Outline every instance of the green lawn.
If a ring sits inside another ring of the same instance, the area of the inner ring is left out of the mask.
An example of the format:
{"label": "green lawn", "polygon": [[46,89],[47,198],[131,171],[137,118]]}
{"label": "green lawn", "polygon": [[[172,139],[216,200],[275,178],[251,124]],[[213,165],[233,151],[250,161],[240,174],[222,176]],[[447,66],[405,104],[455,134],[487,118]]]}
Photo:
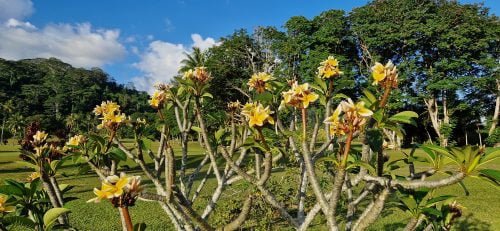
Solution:
{"label": "green lawn", "polygon": [[[97,177],[92,174],[77,175],[76,167],[69,165],[64,167],[62,171],[67,177],[59,176],[59,181],[64,184],[74,185],[75,187],[68,196],[78,197],[80,199],[69,202],[65,206],[71,209],[70,220],[71,224],[80,230],[120,230],[120,223],[118,213],[108,202],[95,203],[86,203],[86,201],[94,196],[92,190],[100,184]],[[458,195],[458,201],[466,207],[464,214],[456,226],[461,230],[500,230],[500,218],[496,215],[500,214],[500,197],[498,189],[494,189],[488,184],[478,180],[469,178],[465,182],[472,195],[465,196],[463,190],[458,186],[452,186],[441,189],[440,193]],[[161,208],[155,203],[142,201],[138,201],[136,206],[129,209],[134,223],[145,222],[148,226],[148,230],[173,230],[168,218]],[[23,180],[33,171],[24,167],[18,162],[18,146],[12,145],[0,145],[0,182],[9,178]],[[395,210],[384,214],[370,230],[394,230],[401,229],[406,223],[408,216],[400,211]],[[234,196],[244,191],[244,181],[226,190],[222,197],[220,207],[230,206]],[[191,146],[191,154],[189,160],[193,168],[203,157],[204,151],[194,142]],[[201,194],[197,202],[197,209],[202,210],[210,195]],[[141,174],[132,162],[122,163],[132,168],[126,172],[130,174]],[[497,160],[488,167],[499,169],[500,161]],[[209,179],[207,188],[215,188],[215,180]],[[289,173],[278,172],[273,179],[278,180],[285,174]],[[390,159],[399,158],[400,154],[393,152]],[[213,217],[219,216],[216,211],[209,221],[216,222]],[[249,223],[258,222],[259,218],[255,216]],[[153,188],[149,187],[145,190],[154,192]],[[274,225],[279,229],[279,223]],[[149,183],[144,177],[145,184]]]}

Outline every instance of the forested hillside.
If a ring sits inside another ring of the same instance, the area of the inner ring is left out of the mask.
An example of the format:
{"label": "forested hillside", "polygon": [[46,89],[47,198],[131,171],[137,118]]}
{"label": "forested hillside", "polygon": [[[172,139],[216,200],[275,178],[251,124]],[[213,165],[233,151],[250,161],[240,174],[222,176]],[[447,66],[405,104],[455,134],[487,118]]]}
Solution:
{"label": "forested hillside", "polygon": [[93,68],[89,70],[81,68],[76,68],[55,58],[45,59],[28,59],[16,61],[5,60],[0,58],[0,105],[2,110],[0,116],[5,138],[15,136],[19,139],[25,126],[30,122],[39,121],[44,129],[64,135],[80,130],[87,131],[96,122],[90,113],[95,106],[105,100],[112,100],[120,104],[124,112],[129,115],[138,112],[146,112],[150,109],[147,105],[148,94],[137,91],[132,88],[116,83],[109,75],[99,68]]}

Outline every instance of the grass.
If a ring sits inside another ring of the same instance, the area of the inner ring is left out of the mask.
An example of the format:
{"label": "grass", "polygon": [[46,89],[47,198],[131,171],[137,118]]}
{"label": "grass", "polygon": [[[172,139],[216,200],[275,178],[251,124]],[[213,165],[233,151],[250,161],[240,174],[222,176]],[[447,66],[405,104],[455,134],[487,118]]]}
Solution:
{"label": "grass", "polygon": [[[71,165],[67,165],[61,170],[67,177],[59,176],[60,183],[74,185],[75,187],[67,196],[80,198],[66,204],[65,207],[71,209],[70,221],[73,226],[80,230],[120,230],[120,223],[118,212],[107,202],[95,203],[85,203],[89,199],[94,197],[92,189],[100,184],[97,177],[93,174],[77,175],[77,168]],[[464,181],[470,192],[470,196],[465,196],[463,190],[457,185],[441,188],[438,193],[456,195],[458,202],[466,207],[464,214],[455,227],[459,230],[500,230],[500,220],[497,216],[500,212],[500,196],[497,189],[488,184],[473,178],[469,178]],[[131,208],[130,212],[134,223],[146,222],[149,230],[174,230],[168,218],[157,203],[138,201],[136,206]],[[0,182],[8,178],[23,180],[33,171],[24,167],[18,161],[18,145],[0,145]],[[397,230],[403,228],[409,217],[404,213],[398,210],[387,210],[370,229],[375,230]],[[235,196],[246,190],[245,182],[229,187],[224,193],[219,206],[224,214],[228,212],[228,208],[238,206],[233,204]],[[192,170],[203,157],[205,151],[195,143],[190,144],[189,168]],[[209,199],[210,195],[202,193],[196,203],[196,209],[202,210]],[[135,175],[140,175],[141,173],[132,162],[128,161],[121,164],[122,168],[127,166],[132,168],[126,172]],[[219,223],[222,216],[217,208],[215,212],[210,218],[211,223]],[[207,183],[208,192],[217,185],[214,179],[209,179]],[[272,179],[279,181],[285,175],[290,173],[278,172]],[[500,160],[489,164],[488,168],[500,169]],[[259,223],[259,217],[253,217],[246,225]],[[320,229],[322,219],[318,217],[316,224],[312,229]],[[396,152],[390,152],[391,160],[402,156]],[[282,223],[268,225],[278,229],[284,228],[279,226]],[[154,190],[149,184],[147,190],[154,193]],[[143,178],[146,184],[150,182]],[[180,153],[177,146],[176,153]]]}

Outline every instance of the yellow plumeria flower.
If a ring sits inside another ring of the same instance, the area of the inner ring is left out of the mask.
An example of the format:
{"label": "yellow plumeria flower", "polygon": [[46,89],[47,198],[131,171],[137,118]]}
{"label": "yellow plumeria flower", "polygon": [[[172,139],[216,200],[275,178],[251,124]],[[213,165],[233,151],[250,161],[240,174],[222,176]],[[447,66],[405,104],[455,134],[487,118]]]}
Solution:
{"label": "yellow plumeria flower", "polygon": [[37,131],[35,135],[33,136],[34,142],[40,143],[46,140],[46,139],[48,135],[48,134],[43,131]]}
{"label": "yellow plumeria flower", "polygon": [[312,102],[316,101],[319,97],[318,95],[310,90],[309,89],[309,85],[310,84],[306,83],[299,85],[296,81],[292,84],[292,88],[288,91],[282,93],[283,97],[283,101],[282,104],[286,104],[299,108],[307,108],[311,102]]}
{"label": "yellow plumeria flower", "polygon": [[385,66],[382,64],[378,62],[371,68],[372,70],[372,75],[374,80],[372,84],[373,85],[378,85],[380,81],[381,82],[385,80],[387,76],[393,72],[395,73],[394,64],[389,60],[387,64]]}
{"label": "yellow plumeria flower", "polygon": [[193,71],[194,70],[191,69],[187,70],[185,73],[184,71],[183,78],[184,79],[192,79],[194,75],[193,72]]}
{"label": "yellow plumeria flower", "polygon": [[126,175],[122,173],[120,177],[113,175],[114,176],[109,176],[104,180],[106,181],[102,182],[101,189],[94,188],[94,193],[97,197],[94,198],[86,202],[99,202],[103,199],[110,199],[114,197],[120,197],[125,191],[125,190],[131,179],[131,178],[126,176]]}
{"label": "yellow plumeria flower", "polygon": [[372,111],[364,107],[365,102],[361,101],[355,104],[353,103],[352,99],[348,98],[347,101],[342,101],[340,105],[341,105],[343,113],[344,112],[351,112],[355,113],[355,115],[364,117],[368,117],[372,115],[373,113]]}
{"label": "yellow plumeria flower", "polygon": [[101,188],[107,191],[112,192],[115,197],[119,196],[123,194],[123,190],[128,183],[130,182],[131,178],[122,173],[119,177],[115,175],[106,177],[106,187]]}
{"label": "yellow plumeria flower", "polygon": [[338,122],[340,119],[340,115],[342,111],[342,109],[341,105],[338,105],[336,109],[330,117],[326,118],[327,119],[323,122],[328,124],[331,123]]}
{"label": "yellow plumeria flower", "polygon": [[324,121],[324,123],[329,124],[329,130],[331,135],[334,136],[338,136],[345,135],[344,127],[342,123],[340,121],[340,115],[342,112],[342,108],[339,104],[333,114]]}
{"label": "yellow plumeria flower", "polygon": [[96,188],[95,187],[93,191],[94,193],[97,197],[91,199],[87,201],[87,203],[92,202],[98,203],[99,202],[104,199],[109,199],[113,198],[113,194],[110,192],[103,189],[106,188],[106,184],[104,183],[102,183],[102,187],[101,185],[102,190]]}
{"label": "yellow plumeria flower", "polygon": [[244,105],[241,113],[247,118],[250,127],[262,127],[266,122],[270,124],[274,124],[274,120],[270,114],[274,113],[270,110],[269,106],[264,108],[263,104],[257,103],[248,103]]}
{"label": "yellow plumeria flower", "polygon": [[67,143],[65,144],[73,146],[77,146],[81,144],[85,141],[85,136],[81,135],[76,135],[72,137],[71,137]]}
{"label": "yellow plumeria flower", "polygon": [[4,195],[5,194],[0,194],[0,214],[14,212],[15,210],[15,206],[7,206],[6,204],[8,196]]}
{"label": "yellow plumeria flower", "polygon": [[105,101],[107,102],[102,102],[100,106],[98,105],[94,108],[93,112],[97,115],[101,115],[114,113],[114,112],[119,110],[120,106],[114,102],[110,101]]}
{"label": "yellow plumeria flower", "polygon": [[271,75],[265,72],[260,72],[258,73],[252,75],[252,76],[247,84],[248,85],[250,90],[256,89],[255,90],[259,93],[261,93],[265,91],[266,90],[272,90],[272,86],[267,82],[274,79]]}
{"label": "yellow plumeria flower", "polygon": [[334,56],[329,56],[328,59],[327,59],[320,63],[321,64],[319,68],[318,66],[318,76],[321,78],[327,79],[333,77],[333,76],[337,76],[343,74],[343,73],[339,68],[339,64],[338,60],[333,57]]}
{"label": "yellow plumeria flower", "polygon": [[372,76],[374,80],[372,85],[378,85],[378,83],[384,80],[386,76],[385,69],[385,68],[381,63],[377,62],[376,63],[371,69],[372,69]]}
{"label": "yellow plumeria flower", "polygon": [[159,108],[161,103],[165,100],[165,92],[163,91],[155,90],[155,91],[151,97],[150,101],[149,99],[149,104],[154,108]]}
{"label": "yellow plumeria flower", "polygon": [[303,109],[304,108],[308,108],[309,104],[317,100],[320,97],[316,94],[314,93],[310,93],[308,94],[304,94],[302,98]]}
{"label": "yellow plumeria flower", "polygon": [[27,178],[28,181],[31,182],[40,177],[40,173],[38,172],[32,172]]}
{"label": "yellow plumeria flower", "polygon": [[116,123],[120,123],[125,121],[126,119],[126,115],[122,113],[123,114],[105,114],[104,116],[104,120],[109,122]]}
{"label": "yellow plumeria flower", "polygon": [[209,80],[211,79],[210,74],[208,72],[206,67],[200,66],[202,67],[196,67],[193,74],[196,80],[200,83],[205,83]]}

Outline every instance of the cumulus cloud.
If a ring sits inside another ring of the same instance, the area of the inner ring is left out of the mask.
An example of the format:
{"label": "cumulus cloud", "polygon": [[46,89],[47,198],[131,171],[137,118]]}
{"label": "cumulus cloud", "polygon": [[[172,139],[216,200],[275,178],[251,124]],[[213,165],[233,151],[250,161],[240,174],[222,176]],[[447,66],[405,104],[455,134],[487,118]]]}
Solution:
{"label": "cumulus cloud", "polygon": [[151,93],[154,89],[153,87],[155,83],[168,83],[176,76],[181,65],[181,61],[185,58],[185,53],[189,53],[192,49],[192,47],[198,47],[202,50],[205,50],[213,46],[220,45],[212,38],[208,37],[204,39],[198,34],[191,35],[193,42],[189,47],[187,47],[181,44],[175,44],[158,40],[151,42],[146,50],[140,54],[140,62],[132,64],[137,68],[145,75],[133,79],[135,87],[139,90],[144,90]]}
{"label": "cumulus cloud", "polygon": [[201,51],[204,51],[213,46],[217,46],[221,43],[220,42],[216,42],[213,38],[209,37],[208,37],[205,39],[203,39],[201,35],[197,34],[192,34],[191,37],[193,41],[192,47],[196,47],[200,48]]}
{"label": "cumulus cloud", "polygon": [[152,41],[144,53],[140,55],[140,62],[134,64],[134,66],[144,73],[145,76],[133,78],[133,81],[136,88],[140,90],[145,90],[151,92],[155,83],[164,82],[169,82],[176,74],[186,51],[186,48],[180,44],[176,44],[160,41]]}
{"label": "cumulus cloud", "polygon": [[[105,64],[110,63],[124,56],[126,52],[125,47],[118,41],[119,37],[119,30],[93,29],[90,23],[85,23],[73,25],[69,24],[58,24],[48,25],[40,29],[37,28],[30,23],[21,21],[14,18],[10,18],[0,26],[0,57],[8,59],[17,59],[41,57],[43,58],[54,57],[58,58],[75,66],[88,68],[91,67],[101,67]],[[2,9],[1,4],[2,0],[0,0],[0,9]],[[18,2],[16,1],[7,1],[10,2]]]}
{"label": "cumulus cloud", "polygon": [[16,19],[21,20],[29,16],[34,12],[33,3],[29,0],[0,0],[0,22],[3,22],[12,18],[12,19]]}

